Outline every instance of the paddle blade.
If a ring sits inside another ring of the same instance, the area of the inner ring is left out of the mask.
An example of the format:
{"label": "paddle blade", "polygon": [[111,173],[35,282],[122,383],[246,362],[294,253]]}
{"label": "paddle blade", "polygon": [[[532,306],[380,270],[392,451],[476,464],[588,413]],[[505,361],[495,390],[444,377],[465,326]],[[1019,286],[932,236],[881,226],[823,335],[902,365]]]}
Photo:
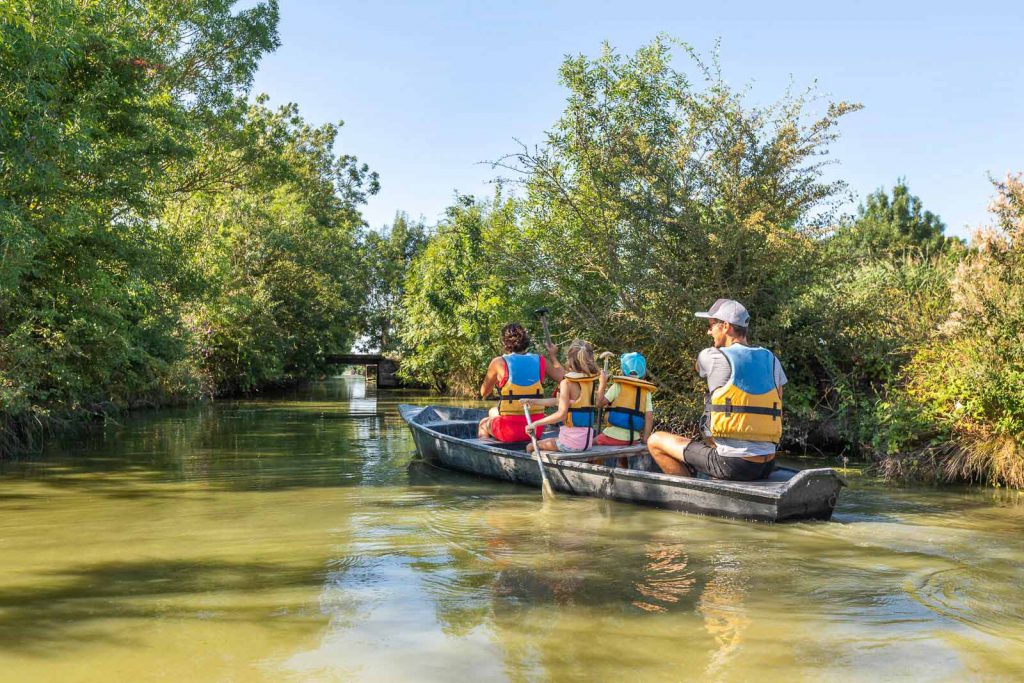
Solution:
{"label": "paddle blade", "polygon": [[552,486],[546,476],[542,478],[542,494],[543,498],[548,499],[554,499],[556,496]]}

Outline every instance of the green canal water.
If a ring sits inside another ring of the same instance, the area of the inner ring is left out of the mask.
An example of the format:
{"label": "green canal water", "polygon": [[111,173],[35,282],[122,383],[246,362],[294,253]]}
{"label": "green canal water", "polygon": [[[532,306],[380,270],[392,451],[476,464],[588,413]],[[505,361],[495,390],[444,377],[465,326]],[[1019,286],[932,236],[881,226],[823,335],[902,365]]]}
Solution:
{"label": "green canal water", "polygon": [[1024,502],[1017,493],[984,489],[890,489],[864,477],[851,477],[832,522],[767,525],[700,517],[604,501],[563,497],[543,508],[539,491],[439,470],[416,462],[413,441],[397,414],[397,403],[427,400],[412,394],[375,394],[358,381],[338,379],[315,385],[288,397],[155,412],[50,447],[37,457],[0,464],[0,681],[195,681],[928,680],[1020,680],[1024,671]]}

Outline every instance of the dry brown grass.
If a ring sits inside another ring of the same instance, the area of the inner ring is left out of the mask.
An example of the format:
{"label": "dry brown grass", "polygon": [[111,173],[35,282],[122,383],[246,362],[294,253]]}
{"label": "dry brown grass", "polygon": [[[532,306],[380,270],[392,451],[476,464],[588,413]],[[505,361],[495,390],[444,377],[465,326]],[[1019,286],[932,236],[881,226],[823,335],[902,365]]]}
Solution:
{"label": "dry brown grass", "polygon": [[927,448],[913,451],[889,454],[882,458],[876,465],[875,469],[886,481],[936,483],[944,480],[942,464],[945,459],[949,457],[949,451],[955,448],[952,444],[944,444],[943,446]]}
{"label": "dry brown grass", "polygon": [[972,437],[942,462],[943,477],[949,480],[963,480],[978,481],[996,485],[1004,485],[1015,488],[1024,488],[1024,445],[1012,436],[1000,436],[996,437]]}
{"label": "dry brown grass", "polygon": [[888,481],[936,483],[941,482],[970,482],[1024,489],[1024,445],[1012,436],[992,437],[971,436],[959,443],[952,442],[915,451],[888,455],[878,462],[877,470]]}

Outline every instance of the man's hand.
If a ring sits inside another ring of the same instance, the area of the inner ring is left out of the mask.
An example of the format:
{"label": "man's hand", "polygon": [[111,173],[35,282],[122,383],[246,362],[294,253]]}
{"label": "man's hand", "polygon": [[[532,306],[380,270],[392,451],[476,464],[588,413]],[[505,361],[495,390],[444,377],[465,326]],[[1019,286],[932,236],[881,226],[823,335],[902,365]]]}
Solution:
{"label": "man's hand", "polygon": [[518,401],[522,404],[520,405],[529,406],[534,405],[534,399],[528,398],[522,398]]}
{"label": "man's hand", "polygon": [[529,433],[535,433],[537,428],[537,426],[535,423],[531,422],[532,423],[528,423],[525,427],[525,431]]}
{"label": "man's hand", "polygon": [[545,345],[549,357],[556,358],[558,349],[557,345],[551,342],[547,342]]}

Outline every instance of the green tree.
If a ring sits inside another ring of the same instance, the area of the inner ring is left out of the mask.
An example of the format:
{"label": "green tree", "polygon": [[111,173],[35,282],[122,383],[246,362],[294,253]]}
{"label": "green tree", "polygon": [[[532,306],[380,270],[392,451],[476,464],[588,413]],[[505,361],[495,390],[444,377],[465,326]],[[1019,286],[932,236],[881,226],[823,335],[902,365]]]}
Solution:
{"label": "green tree", "polygon": [[500,190],[490,202],[479,202],[468,196],[459,197],[429,240],[427,246],[413,262],[406,280],[399,329],[403,359],[401,371],[407,378],[445,390],[469,394],[478,387],[487,363],[500,350],[497,343],[501,326],[514,319],[529,324],[530,312],[544,300],[533,271],[517,271],[515,264],[520,260],[512,253],[522,233],[517,221],[517,206],[514,200],[503,197]]}
{"label": "green tree", "polygon": [[276,45],[277,4],[272,0],[235,13],[227,0],[80,3],[73,0],[14,0],[0,6],[0,220],[3,227],[0,272],[0,385],[3,389],[0,424],[0,451],[26,443],[31,425],[42,425],[66,413],[106,411],[160,394],[166,367],[182,348],[175,334],[174,294],[165,283],[173,278],[175,255],[166,249],[152,223],[165,197],[162,182],[167,166],[192,155],[196,131],[211,121],[230,116],[235,102],[248,89],[258,58]]}
{"label": "green tree", "polygon": [[352,156],[334,154],[339,125],[309,126],[291,104],[274,111],[266,108],[262,97],[246,112],[241,126],[232,126],[226,137],[218,127],[199,159],[171,170],[171,183],[192,182],[192,190],[179,201],[168,202],[162,219],[176,251],[184,255],[182,291],[191,291],[182,318],[194,348],[189,358],[199,358],[207,392],[245,391],[306,376],[323,369],[326,354],[348,351],[360,326],[360,310],[368,289],[361,268],[358,240],[363,221],[357,207],[379,188],[377,176]]}
{"label": "green tree", "polygon": [[912,251],[927,254],[938,254],[954,244],[961,244],[960,240],[944,236],[945,225],[938,216],[924,209],[920,199],[912,194],[902,178],[895,185],[890,196],[883,188],[868,196],[865,204],[860,205],[855,220],[839,229],[832,239],[839,253],[848,255],[853,253],[869,257],[888,256]]}
{"label": "green tree", "polygon": [[[859,106],[842,102],[829,104],[813,117],[806,112],[818,102],[812,92],[788,96],[767,107],[752,106],[724,80],[716,61],[708,62],[687,46],[662,37],[626,58],[607,46],[598,58],[568,57],[559,74],[569,93],[565,111],[538,150],[525,150],[499,163],[525,176],[524,242],[537,248],[521,251],[520,271],[530,272],[560,314],[559,324],[614,350],[644,350],[654,377],[663,384],[663,403],[694,419],[701,404],[692,360],[706,341],[705,330],[691,316],[721,296],[742,300],[754,314],[754,339],[779,351],[799,386],[815,387],[814,367],[800,362],[819,336],[821,321],[798,305],[802,293],[814,283],[822,269],[818,238],[844,186],[822,180],[822,156],[835,138],[838,120]],[[672,67],[673,46],[689,57],[689,72]],[[793,391],[790,405],[806,404],[811,399]]]}
{"label": "green tree", "polygon": [[921,466],[923,454],[924,472],[946,479],[970,479],[1024,488],[1024,345],[1020,331],[1024,328],[1024,185],[1019,174],[995,183],[996,197],[992,205],[993,225],[974,234],[972,252],[959,264],[950,285],[948,313],[944,320],[916,345],[913,358],[900,375],[901,382],[892,394],[893,410],[884,424],[897,437],[892,450],[903,451],[909,456],[890,458],[886,464],[896,472]]}
{"label": "green tree", "polygon": [[427,232],[423,222],[413,222],[403,213],[398,213],[392,224],[381,231],[370,231],[366,233],[362,245],[362,268],[369,285],[363,313],[363,335],[366,348],[388,353],[397,351],[399,346],[396,334],[397,322],[401,313],[401,304],[405,289],[405,281],[411,264],[427,244]]}

